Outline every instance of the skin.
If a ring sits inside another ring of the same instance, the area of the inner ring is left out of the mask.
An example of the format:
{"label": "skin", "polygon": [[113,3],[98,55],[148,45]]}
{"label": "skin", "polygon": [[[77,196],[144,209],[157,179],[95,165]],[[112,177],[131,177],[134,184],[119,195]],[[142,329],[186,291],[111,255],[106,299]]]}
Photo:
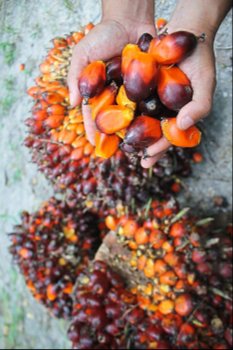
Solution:
{"label": "skin", "polygon": [[[216,82],[215,61],[213,47],[215,35],[222,21],[230,9],[232,4],[231,0],[179,0],[171,19],[167,26],[168,33],[180,30],[187,30],[199,36],[204,32],[206,36],[205,42],[200,42],[194,53],[180,64],[180,67],[190,79],[194,91],[193,100],[181,109],[177,117],[177,123],[179,128],[184,130],[206,117],[209,113],[211,109]],[[103,13],[101,22],[93,29],[75,47],[68,76],[68,83],[70,94],[70,101],[73,106],[77,105],[81,102],[81,98],[78,88],[78,80],[83,68],[91,62],[97,60],[107,60],[115,56],[120,55],[122,50],[127,43],[136,43],[140,36],[146,32],[155,36],[156,32],[154,22],[154,0],[102,0],[102,5]],[[164,138],[163,138],[147,149],[146,153],[149,157],[141,160],[141,165],[145,168],[149,168],[159,160],[170,147],[170,143]],[[91,118],[90,108],[87,106],[83,106],[84,123],[89,141],[94,145],[95,126]]]}

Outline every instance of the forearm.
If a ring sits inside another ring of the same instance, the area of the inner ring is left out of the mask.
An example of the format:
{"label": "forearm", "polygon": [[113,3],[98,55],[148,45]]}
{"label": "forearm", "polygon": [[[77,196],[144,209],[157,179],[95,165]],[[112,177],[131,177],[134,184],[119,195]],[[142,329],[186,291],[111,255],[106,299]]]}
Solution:
{"label": "forearm", "polygon": [[154,22],[154,0],[102,0],[102,5],[103,19],[111,19],[116,20],[124,18],[128,20],[132,19],[135,23],[135,19],[137,19],[138,23],[149,24]]}
{"label": "forearm", "polygon": [[169,23],[168,27],[172,32],[172,30],[183,29],[191,31],[198,35],[205,31],[207,36],[207,40],[213,41],[216,33],[221,23],[226,15],[230,9],[232,5],[232,1],[230,0],[179,0],[177,4],[176,8]]}

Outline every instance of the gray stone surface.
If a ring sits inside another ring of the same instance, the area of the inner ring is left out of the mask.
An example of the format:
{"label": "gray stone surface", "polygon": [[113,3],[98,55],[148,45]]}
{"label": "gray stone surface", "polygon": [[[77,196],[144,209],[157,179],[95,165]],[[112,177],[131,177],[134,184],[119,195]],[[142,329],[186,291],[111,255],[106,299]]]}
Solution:
{"label": "gray stone surface", "polygon": [[[27,150],[22,145],[26,129],[23,122],[30,114],[31,101],[24,92],[32,83],[38,72],[38,65],[49,46],[49,40],[54,37],[75,30],[89,21],[97,22],[100,17],[100,1],[92,0],[44,0],[39,2],[32,0],[0,0],[0,65],[1,69],[0,92],[0,223],[1,227],[0,252],[0,349],[21,349],[25,348],[36,349],[61,349],[70,348],[65,336],[67,326],[62,322],[50,318],[46,311],[32,299],[25,287],[22,279],[12,265],[7,249],[9,244],[7,233],[11,231],[14,223],[19,222],[19,213],[23,210],[34,211],[42,201],[48,198],[52,191],[45,179],[36,171],[36,167],[30,163],[30,157]],[[206,162],[195,169],[193,179],[184,182],[187,189],[185,196],[186,204],[196,207],[199,205],[203,208],[210,205],[213,195],[218,194],[224,195],[232,206],[231,178],[232,156],[232,110],[231,51],[232,39],[231,28],[232,24],[230,14],[221,27],[216,42],[216,48],[218,75],[218,84],[211,118],[205,122],[206,138],[205,156]],[[157,12],[159,16],[168,18],[175,4],[175,0],[157,1]],[[26,66],[25,72],[21,72],[18,67],[23,62]]]}

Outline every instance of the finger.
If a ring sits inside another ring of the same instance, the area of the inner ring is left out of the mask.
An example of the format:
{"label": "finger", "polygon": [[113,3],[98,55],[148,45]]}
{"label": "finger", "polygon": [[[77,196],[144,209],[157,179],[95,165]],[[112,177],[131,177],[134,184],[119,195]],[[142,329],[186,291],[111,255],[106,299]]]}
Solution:
{"label": "finger", "polygon": [[164,156],[166,152],[164,152],[166,151],[162,152],[153,157],[148,158],[144,159],[141,160],[141,165],[142,167],[147,169],[150,168]]}
{"label": "finger", "polygon": [[70,105],[74,107],[81,103],[81,98],[82,100],[78,87],[78,80],[81,73],[84,68],[88,65],[89,61],[88,55],[86,53],[85,44],[84,46],[81,42],[80,44],[76,45],[74,49],[69,70],[68,77],[68,82],[67,80],[70,96]]}
{"label": "finger", "polygon": [[161,139],[151,146],[146,149],[146,154],[150,157],[152,157],[162,152],[167,150],[171,145],[168,140],[164,137],[161,138]]}
{"label": "finger", "polygon": [[86,105],[82,104],[82,112],[84,120],[84,125],[86,133],[86,136],[89,142],[93,145],[95,145],[95,136],[96,128],[95,123],[92,118],[90,105]]}
{"label": "finger", "polygon": [[210,76],[205,77],[201,80],[195,80],[192,82],[193,90],[193,100],[182,108],[179,113],[177,117],[177,125],[180,129],[185,130],[195,124],[199,121],[208,116],[212,108],[213,97],[215,88],[215,80],[214,76],[210,75]]}

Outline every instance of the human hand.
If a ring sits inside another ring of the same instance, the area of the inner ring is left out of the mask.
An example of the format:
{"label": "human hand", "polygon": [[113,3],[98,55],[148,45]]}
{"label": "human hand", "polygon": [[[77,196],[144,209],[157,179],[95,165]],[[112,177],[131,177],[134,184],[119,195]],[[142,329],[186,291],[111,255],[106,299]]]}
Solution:
{"label": "human hand", "polygon": [[[74,48],[71,64],[68,76],[68,85],[70,93],[70,102],[73,107],[81,103],[81,97],[78,88],[78,80],[83,69],[92,61],[99,60],[107,61],[109,59],[120,55],[125,45],[129,43],[136,43],[139,38],[143,33],[147,32],[154,36],[155,34],[155,30],[154,21],[148,22],[149,21],[139,22],[137,19],[133,20],[122,17],[123,18],[111,19],[105,19],[87,34]],[[90,108],[87,106],[83,106],[84,122],[88,140],[94,145],[95,125],[91,117]]]}
{"label": "human hand", "polygon": [[[177,117],[177,124],[179,128],[185,130],[207,116],[211,110],[216,81],[215,62],[213,47],[213,41],[207,38],[205,42],[199,42],[197,47],[191,56],[185,59],[179,66],[190,79],[193,90],[193,99],[181,109]],[[171,145],[165,138],[159,139],[159,141],[147,148],[146,152],[147,158],[141,160],[141,165],[145,168],[149,168],[157,162],[164,155]],[[168,32],[173,32],[180,29],[172,29],[174,30]]]}

